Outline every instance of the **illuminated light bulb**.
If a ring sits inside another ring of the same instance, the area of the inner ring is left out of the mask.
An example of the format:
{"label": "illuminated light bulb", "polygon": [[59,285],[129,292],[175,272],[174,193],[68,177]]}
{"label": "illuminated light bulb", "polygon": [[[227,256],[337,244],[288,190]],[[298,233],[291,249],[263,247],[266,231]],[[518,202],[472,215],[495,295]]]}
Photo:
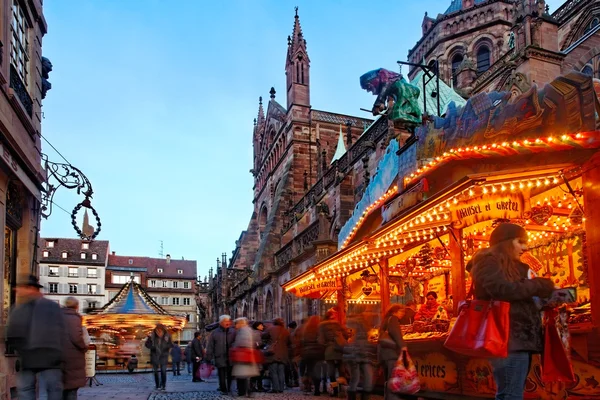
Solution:
{"label": "illuminated light bulb", "polygon": [[563,140],[567,140],[568,138],[568,136],[566,135],[562,135],[561,139]]}
{"label": "illuminated light bulb", "polygon": [[541,186],[541,182],[538,180],[536,180],[536,185],[537,187]]}
{"label": "illuminated light bulb", "polygon": [[533,185],[534,184],[530,181],[528,181],[527,185],[530,189]]}
{"label": "illuminated light bulb", "polygon": [[515,185],[511,183],[510,187],[511,191],[515,191],[516,187]]}
{"label": "illuminated light bulb", "polygon": [[550,184],[550,180],[546,179],[545,179],[544,183],[545,185],[549,185]]}
{"label": "illuminated light bulb", "polygon": [[519,184],[519,188],[522,189],[524,188],[524,185],[521,181]]}
{"label": "illuminated light bulb", "polygon": [[501,191],[505,191],[506,189],[506,185],[505,187],[503,183],[500,188]]}
{"label": "illuminated light bulb", "polygon": [[458,201],[455,197],[453,200],[454,205],[455,204],[459,203],[458,202]]}
{"label": "illuminated light bulb", "polygon": [[516,141],[515,141],[511,144],[514,146],[518,146],[520,144]]}
{"label": "illuminated light bulb", "polygon": [[555,139],[551,136],[549,137],[548,137],[547,141],[550,142],[551,142]]}
{"label": "illuminated light bulb", "polygon": [[578,133],[574,136],[578,139],[582,138],[582,134],[580,133]]}
{"label": "illuminated light bulb", "polygon": [[469,195],[472,196],[474,195],[474,192],[471,188],[469,191]]}
{"label": "illuminated light bulb", "polygon": [[558,184],[559,181],[558,180],[555,176],[553,179],[553,184]]}

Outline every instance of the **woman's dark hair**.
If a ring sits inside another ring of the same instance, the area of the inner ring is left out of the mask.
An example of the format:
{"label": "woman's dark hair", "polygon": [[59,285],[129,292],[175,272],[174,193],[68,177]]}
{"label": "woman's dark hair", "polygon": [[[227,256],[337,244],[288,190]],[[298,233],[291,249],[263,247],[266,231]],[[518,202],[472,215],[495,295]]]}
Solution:
{"label": "woman's dark hair", "polygon": [[393,315],[402,310],[405,310],[406,307],[402,304],[392,304],[388,309],[384,315],[380,328],[380,332],[386,331],[389,318]]}
{"label": "woman's dark hair", "polygon": [[252,325],[252,327],[254,330],[258,330],[258,327],[261,325],[265,326],[264,325],[261,321],[255,321]]}
{"label": "woman's dark hair", "polygon": [[519,270],[517,261],[513,260],[510,254],[514,253],[514,247],[512,239],[503,241],[487,249],[479,251],[475,254],[472,260],[473,262],[473,272],[476,272],[477,268],[477,264],[487,257],[491,257],[498,262],[508,281],[517,281],[521,279],[521,275]]}
{"label": "woman's dark hair", "polygon": [[437,300],[438,296],[436,292],[432,291],[429,291],[426,295],[426,297],[432,296],[433,298]]}

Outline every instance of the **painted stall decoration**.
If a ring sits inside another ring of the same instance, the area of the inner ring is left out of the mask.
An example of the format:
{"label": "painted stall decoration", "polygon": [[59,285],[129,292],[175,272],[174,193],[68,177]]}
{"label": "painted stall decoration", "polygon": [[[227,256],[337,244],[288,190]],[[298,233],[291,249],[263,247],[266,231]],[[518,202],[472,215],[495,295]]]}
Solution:
{"label": "painted stall decoration", "polygon": [[460,228],[473,225],[479,222],[487,221],[497,219],[522,219],[525,213],[525,206],[530,203],[524,199],[524,195],[520,192],[507,193],[484,195],[480,197],[475,197],[463,202],[458,202],[452,209],[452,224],[454,228]]}
{"label": "painted stall decoration", "polygon": [[364,193],[361,199],[357,204],[350,219],[342,227],[338,236],[338,248],[344,247],[352,237],[368,213],[373,210],[378,210],[379,200],[383,201],[388,194],[395,194],[398,188],[392,189],[397,178],[399,167],[399,161],[396,154],[399,148],[398,142],[394,139],[390,141],[385,154],[380,161],[376,171]]}
{"label": "painted stall decoration", "polygon": [[411,355],[418,373],[422,390],[426,391],[445,392],[459,392],[458,372],[456,363],[451,360],[443,354],[438,352],[434,352],[423,354]]}
{"label": "painted stall decoration", "polygon": [[323,279],[315,279],[309,280],[297,286],[290,290],[290,294],[291,293],[299,297],[320,298],[323,293],[334,291],[338,290],[342,288],[341,282],[338,278]]}
{"label": "painted stall decoration", "polygon": [[464,107],[449,106],[446,118],[435,118],[434,123],[417,129],[417,136],[419,140],[418,159],[432,159],[444,153],[447,149],[481,145],[498,142],[528,139],[560,135],[567,133],[595,130],[595,94],[591,78],[580,73],[574,72],[562,76],[538,90],[535,85],[526,93],[512,100],[509,92],[480,93],[469,99]]}

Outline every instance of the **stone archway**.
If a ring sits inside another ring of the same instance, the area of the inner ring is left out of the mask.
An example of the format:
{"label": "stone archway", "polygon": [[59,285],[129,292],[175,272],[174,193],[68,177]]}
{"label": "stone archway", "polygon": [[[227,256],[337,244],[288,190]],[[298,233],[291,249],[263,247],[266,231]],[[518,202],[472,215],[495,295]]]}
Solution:
{"label": "stone archway", "polygon": [[265,305],[264,316],[266,321],[271,321],[274,317],[274,302],[272,292],[271,290],[268,290],[267,293],[265,300]]}
{"label": "stone archway", "polygon": [[255,322],[256,321],[260,320],[259,309],[259,302],[257,297],[255,297],[253,302],[252,313],[252,318]]}

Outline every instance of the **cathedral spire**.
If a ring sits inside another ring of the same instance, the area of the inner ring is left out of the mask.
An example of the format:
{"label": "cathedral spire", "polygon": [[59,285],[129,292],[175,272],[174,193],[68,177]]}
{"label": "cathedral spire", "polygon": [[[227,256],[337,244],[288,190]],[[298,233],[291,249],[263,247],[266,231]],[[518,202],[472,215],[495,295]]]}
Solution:
{"label": "cathedral spire", "polygon": [[259,127],[265,122],[265,117],[263,105],[262,100],[262,96],[260,96],[259,99],[259,103],[258,118],[257,123]]}
{"label": "cathedral spire", "polygon": [[294,25],[292,35],[288,37],[288,49],[286,59],[286,78],[288,91],[287,92],[287,106],[288,112],[293,105],[306,107],[310,106],[310,93],[309,89],[310,75],[310,62],[307,51],[306,44],[303,34],[298,13],[298,6],[295,10]]}
{"label": "cathedral spire", "polygon": [[81,228],[82,233],[89,237],[93,235],[95,230],[94,227],[89,224],[89,218],[88,213],[86,207],[84,214],[83,220],[82,229]]}

